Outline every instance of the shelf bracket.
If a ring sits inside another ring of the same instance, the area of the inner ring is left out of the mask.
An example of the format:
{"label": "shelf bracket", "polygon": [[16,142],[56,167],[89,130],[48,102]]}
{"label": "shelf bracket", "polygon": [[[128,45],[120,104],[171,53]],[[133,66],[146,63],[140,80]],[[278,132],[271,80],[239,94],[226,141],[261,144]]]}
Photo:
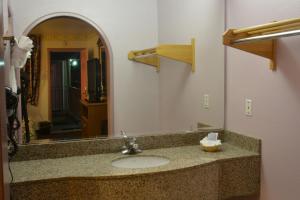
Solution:
{"label": "shelf bracket", "polygon": [[193,38],[190,45],[186,45],[170,44],[159,45],[157,48],[157,55],[171,59],[190,64],[192,67],[192,72],[195,72],[195,39]]}
{"label": "shelf bracket", "polygon": [[144,55],[140,55],[140,52],[138,51],[130,51],[128,55],[128,58],[129,60],[141,63],[155,67],[158,72],[160,69],[160,61],[159,57],[155,54],[150,55],[146,56]]}
{"label": "shelf bracket", "polygon": [[195,39],[192,39],[190,45],[168,44],[159,45],[158,47],[154,48],[146,49],[138,51],[130,51],[128,55],[129,60],[149,65],[155,67],[156,67],[157,71],[161,70],[160,69],[160,57],[164,57],[178,61],[190,64],[191,66],[191,71],[195,73]]}

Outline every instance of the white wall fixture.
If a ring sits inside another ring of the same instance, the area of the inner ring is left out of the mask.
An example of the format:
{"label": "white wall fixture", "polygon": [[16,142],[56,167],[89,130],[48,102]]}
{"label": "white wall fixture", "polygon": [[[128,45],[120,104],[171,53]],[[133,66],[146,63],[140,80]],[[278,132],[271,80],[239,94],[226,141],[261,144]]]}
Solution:
{"label": "white wall fixture", "polygon": [[205,109],[209,109],[209,105],[210,107],[209,102],[209,95],[207,94],[206,93],[203,97],[203,102],[204,100],[203,105],[203,106]]}
{"label": "white wall fixture", "polygon": [[245,115],[248,116],[252,116],[252,100],[250,99],[246,99],[245,102]]}

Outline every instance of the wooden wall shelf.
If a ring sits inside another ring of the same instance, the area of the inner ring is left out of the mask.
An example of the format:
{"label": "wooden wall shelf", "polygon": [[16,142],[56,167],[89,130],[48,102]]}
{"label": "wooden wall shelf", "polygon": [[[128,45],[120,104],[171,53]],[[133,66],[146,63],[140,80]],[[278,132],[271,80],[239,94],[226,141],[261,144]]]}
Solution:
{"label": "wooden wall shelf", "polygon": [[157,71],[161,70],[160,69],[160,60],[159,58],[160,56],[179,61],[190,64],[192,72],[195,72],[195,39],[192,39],[190,45],[171,44],[167,44],[159,45],[158,47],[136,51],[130,51],[128,55],[128,59],[133,61],[138,62],[149,65],[155,67],[156,67]]}
{"label": "wooden wall shelf", "polygon": [[291,36],[300,35],[300,18],[291,19],[274,22],[250,27],[238,29],[230,29],[225,32],[223,36],[223,44],[235,48],[254,54],[261,56],[270,60],[270,70],[276,70],[276,39],[282,37],[287,37]]}

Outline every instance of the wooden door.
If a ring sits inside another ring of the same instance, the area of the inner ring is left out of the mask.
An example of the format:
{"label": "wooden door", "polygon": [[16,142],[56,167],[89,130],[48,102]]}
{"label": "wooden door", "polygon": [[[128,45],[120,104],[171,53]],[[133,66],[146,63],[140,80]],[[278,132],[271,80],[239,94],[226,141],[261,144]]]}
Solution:
{"label": "wooden door", "polygon": [[63,86],[62,67],[62,62],[60,61],[51,61],[50,71],[51,75],[51,106],[52,110],[50,112],[54,113],[58,113],[63,112]]}
{"label": "wooden door", "polygon": [[[0,0],[0,199],[3,200],[8,200],[9,198],[9,178],[8,161],[7,142],[6,119],[6,112],[5,89],[5,74],[6,74],[8,70],[8,66],[4,67],[4,50],[2,37],[4,33],[4,30],[6,30],[10,27],[4,27],[4,19],[7,23],[8,21],[8,15],[4,15],[4,11],[3,13],[4,8],[8,9],[7,5],[7,1],[4,5],[3,0]],[[8,61],[10,56],[9,51],[5,54],[8,56],[7,59]],[[7,51],[11,49],[7,48]]]}
{"label": "wooden door", "polygon": [[[4,80],[4,70],[5,70],[3,66],[0,66],[0,90],[1,88],[0,95],[0,135],[1,133],[0,142],[0,162],[1,160],[0,169],[0,199],[8,199],[4,197],[9,195],[8,194],[9,192],[9,188],[8,173],[9,175],[8,166],[7,144],[6,119],[5,121],[6,115],[5,97]],[[3,62],[3,52],[1,52],[0,58],[0,62]],[[0,46],[1,50],[0,51],[4,51],[3,50]],[[0,43],[2,43],[2,40],[0,40]]]}

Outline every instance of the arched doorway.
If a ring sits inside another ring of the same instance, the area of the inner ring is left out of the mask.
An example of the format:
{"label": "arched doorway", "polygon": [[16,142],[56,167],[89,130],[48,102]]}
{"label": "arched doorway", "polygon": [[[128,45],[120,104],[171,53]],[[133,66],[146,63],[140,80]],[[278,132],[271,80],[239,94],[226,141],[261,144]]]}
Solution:
{"label": "arched doorway", "polygon": [[[81,16],[69,13],[55,13],[38,19],[25,30],[24,34],[29,36],[43,34],[42,42],[40,46],[42,52],[40,56],[41,60],[40,83],[30,75],[31,82],[29,91],[31,95],[32,100],[38,99],[37,102],[30,102],[37,107],[42,117],[41,121],[48,121],[53,122],[53,108],[55,105],[66,105],[66,99],[74,100],[74,95],[70,95],[68,98],[64,98],[63,102],[58,100],[57,103],[53,96],[57,96],[50,92],[53,91],[53,83],[58,83],[54,78],[57,73],[53,73],[52,58],[64,57],[68,54],[74,54],[78,53],[79,57],[79,64],[81,68],[80,76],[74,74],[75,80],[69,80],[65,82],[75,83],[78,78],[81,79],[80,88],[80,105],[75,103],[75,108],[80,107],[80,112],[81,132],[82,130],[81,138],[105,136],[101,133],[106,132],[106,136],[113,132],[113,115],[112,92],[111,55],[111,49],[107,39],[97,25]],[[102,112],[101,119],[105,120],[102,114],[106,112],[106,122],[100,121],[98,122],[93,119],[99,119],[99,112]],[[32,97],[34,88],[39,96],[36,99]],[[105,112],[98,108],[106,104]],[[61,34],[57,33],[58,28],[65,31]],[[95,33],[98,33],[98,38],[95,38]],[[76,84],[70,85],[73,89]],[[87,48],[82,44],[86,43]],[[70,115],[75,116],[76,112]],[[99,77],[94,75],[99,73]],[[42,127],[38,126],[38,131]],[[73,60],[70,56],[69,61]],[[94,113],[91,117],[88,115]],[[35,88],[33,84],[37,84]],[[75,63],[76,59],[72,62]]]}

